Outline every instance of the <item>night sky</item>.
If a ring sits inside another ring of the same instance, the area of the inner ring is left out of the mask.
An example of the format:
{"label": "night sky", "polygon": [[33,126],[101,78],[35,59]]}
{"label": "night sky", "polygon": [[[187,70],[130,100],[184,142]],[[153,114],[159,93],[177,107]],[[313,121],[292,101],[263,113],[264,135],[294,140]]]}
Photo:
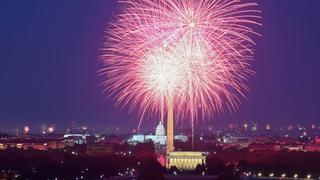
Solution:
{"label": "night sky", "polygon": [[[115,107],[113,99],[104,99],[107,95],[102,93],[102,88],[98,86],[100,82],[97,71],[101,65],[98,59],[104,38],[104,32],[112,16],[119,7],[116,0],[58,0],[54,1],[32,0],[25,1],[12,0],[0,2],[0,130],[5,130],[26,125],[37,127],[43,123],[55,124],[58,129],[70,126],[73,121],[93,127],[119,126],[121,128],[135,128],[138,121],[136,114],[130,114]],[[224,114],[214,120],[207,120],[206,124],[222,124],[232,122],[255,121],[261,124],[269,123],[275,125],[303,124],[310,125],[320,120],[320,34],[320,0],[259,0],[259,7],[262,11],[262,27],[256,28],[263,37],[256,37],[255,58],[253,65],[256,75],[249,82],[250,90],[247,95],[248,99],[241,104],[238,112]],[[152,127],[155,122],[154,118],[148,123],[144,123],[144,127]]]}

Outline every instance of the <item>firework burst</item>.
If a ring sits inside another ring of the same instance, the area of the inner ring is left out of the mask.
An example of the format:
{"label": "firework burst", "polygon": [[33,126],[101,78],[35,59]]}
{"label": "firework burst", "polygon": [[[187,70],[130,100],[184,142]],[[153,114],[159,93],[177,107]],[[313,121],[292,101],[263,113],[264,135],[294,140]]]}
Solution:
{"label": "firework burst", "polygon": [[120,3],[122,8],[106,32],[107,41],[104,45],[102,58],[104,66],[101,70],[102,77],[106,80],[102,83],[108,93],[116,97],[118,105],[128,105],[130,111],[137,110],[141,116],[155,114],[163,114],[166,110],[165,105],[168,99],[172,99],[175,113],[178,120],[191,119],[191,120],[208,117],[221,112],[225,109],[235,110],[248,89],[246,82],[252,73],[249,62],[253,59],[251,48],[254,43],[251,36],[257,34],[249,26],[253,24],[258,24],[259,14],[256,3],[243,3],[239,0],[121,0]]}

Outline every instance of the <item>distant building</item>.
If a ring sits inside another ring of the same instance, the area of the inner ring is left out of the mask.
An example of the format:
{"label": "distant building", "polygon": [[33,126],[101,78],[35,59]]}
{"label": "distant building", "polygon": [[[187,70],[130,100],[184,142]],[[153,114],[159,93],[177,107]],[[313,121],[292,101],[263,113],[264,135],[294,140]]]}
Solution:
{"label": "distant building", "polygon": [[294,144],[296,145],[286,145],[286,149],[289,151],[303,151],[304,147],[303,149],[303,145],[299,144]]}
{"label": "distant building", "polygon": [[0,143],[0,150],[8,149],[7,148],[7,144],[3,143]]}
{"label": "distant building", "polygon": [[[149,140],[152,140],[155,144],[166,145],[166,140],[165,129],[163,124],[162,121],[160,121],[156,128],[155,135],[141,135],[143,134],[133,135],[130,139],[129,137],[128,143],[133,144],[135,144],[145,142]],[[174,138],[175,140],[179,140],[183,142],[186,142],[188,139],[188,137],[184,135],[175,135]]]}
{"label": "distant building", "polygon": [[170,168],[174,166],[178,168],[178,169],[187,170],[193,170],[197,167],[196,166],[200,164],[201,165],[206,163],[206,157],[201,153],[203,152],[190,152],[178,151],[174,151],[176,152],[171,152],[167,157],[167,168]]}
{"label": "distant building", "polygon": [[228,144],[233,146],[236,146],[240,148],[244,148],[249,146],[251,144],[256,142],[256,138],[255,137],[247,136],[234,136],[228,135],[224,137],[223,137],[222,141],[224,144],[224,146],[228,146]]}
{"label": "distant building", "polygon": [[67,140],[69,140],[69,141],[74,143],[75,144],[86,144],[87,142],[86,138],[91,135],[88,134],[76,133],[67,133],[66,135],[65,133],[63,137]]}
{"label": "distant building", "polygon": [[58,149],[62,149],[66,147],[71,145],[71,144],[62,140],[52,139],[13,139],[11,140],[4,140],[0,141],[0,150],[3,150],[9,148],[15,148],[27,150],[30,149],[41,150]]}

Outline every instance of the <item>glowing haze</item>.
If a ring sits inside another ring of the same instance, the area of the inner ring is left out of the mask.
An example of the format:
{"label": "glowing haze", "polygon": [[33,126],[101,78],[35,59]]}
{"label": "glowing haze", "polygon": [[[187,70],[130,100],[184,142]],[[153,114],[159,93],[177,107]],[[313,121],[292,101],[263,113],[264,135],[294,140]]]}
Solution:
{"label": "glowing haze", "polygon": [[258,24],[259,14],[256,3],[244,3],[239,0],[121,0],[122,8],[107,30],[107,40],[104,45],[102,60],[104,64],[101,73],[104,79],[103,85],[109,94],[115,94],[118,105],[128,106],[130,111],[137,110],[141,116],[155,114],[163,115],[162,111],[166,111],[165,105],[169,98],[173,100],[174,110],[176,119],[184,121],[186,119],[193,120],[201,118],[210,117],[227,109],[231,111],[237,109],[238,105],[248,89],[246,82],[253,73],[250,69],[250,63],[253,53],[251,49],[254,43],[251,37],[256,34],[249,26],[253,24]]}

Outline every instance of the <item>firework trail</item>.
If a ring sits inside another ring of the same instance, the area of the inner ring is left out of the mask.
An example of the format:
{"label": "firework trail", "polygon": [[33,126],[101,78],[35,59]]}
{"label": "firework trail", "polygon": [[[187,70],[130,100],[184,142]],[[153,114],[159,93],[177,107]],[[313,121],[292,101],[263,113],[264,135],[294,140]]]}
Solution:
{"label": "firework trail", "polygon": [[244,3],[239,0],[120,0],[121,8],[115,19],[110,25],[106,33],[107,40],[104,45],[102,59],[104,65],[100,72],[104,80],[103,85],[108,93],[117,99],[117,105],[126,106],[132,111],[138,111],[141,116],[158,114],[162,117],[167,110],[166,105],[168,98],[172,98],[176,120],[183,121],[190,120],[192,127],[196,119],[210,118],[215,114],[221,113],[226,109],[232,111],[237,109],[238,105],[248,89],[246,82],[253,73],[250,69],[250,62],[253,58],[252,47],[254,43],[252,36],[258,34],[248,26],[258,25],[259,13],[256,3]]}

